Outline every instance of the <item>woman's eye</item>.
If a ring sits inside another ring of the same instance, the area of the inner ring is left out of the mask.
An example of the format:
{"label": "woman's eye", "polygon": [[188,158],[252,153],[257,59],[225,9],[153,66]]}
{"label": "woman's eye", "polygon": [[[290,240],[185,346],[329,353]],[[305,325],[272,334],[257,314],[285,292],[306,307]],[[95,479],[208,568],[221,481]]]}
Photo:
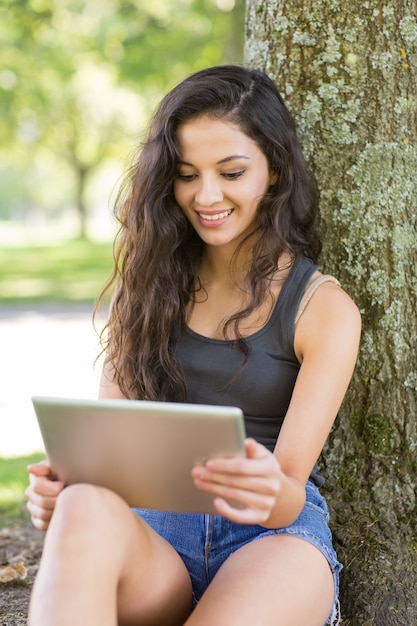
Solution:
{"label": "woman's eye", "polygon": [[244,175],[244,170],[240,170],[242,171],[232,172],[225,172],[221,175],[228,180],[235,180],[239,178]]}
{"label": "woman's eye", "polygon": [[178,179],[185,182],[189,182],[193,181],[196,177],[196,175],[194,174],[182,174],[178,173],[177,176]]}

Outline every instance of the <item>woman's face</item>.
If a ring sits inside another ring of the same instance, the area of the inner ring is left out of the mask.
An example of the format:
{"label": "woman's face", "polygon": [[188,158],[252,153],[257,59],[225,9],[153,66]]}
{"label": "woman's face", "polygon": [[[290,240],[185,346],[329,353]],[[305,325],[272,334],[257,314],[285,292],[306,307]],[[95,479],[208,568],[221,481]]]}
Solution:
{"label": "woman's face", "polygon": [[209,246],[230,246],[234,250],[241,240],[256,228],[258,203],[277,178],[270,171],[266,157],[258,145],[235,125],[225,120],[202,116],[180,125],[177,132],[181,158],[174,186],[175,199],[202,240]]}

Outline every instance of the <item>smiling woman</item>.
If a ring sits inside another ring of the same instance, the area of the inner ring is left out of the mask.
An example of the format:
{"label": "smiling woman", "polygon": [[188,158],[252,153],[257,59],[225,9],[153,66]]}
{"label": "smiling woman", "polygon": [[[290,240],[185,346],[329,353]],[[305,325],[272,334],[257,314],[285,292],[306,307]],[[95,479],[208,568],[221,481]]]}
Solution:
{"label": "smiling woman", "polygon": [[180,154],[178,176],[174,184],[174,194],[177,202],[202,240],[208,246],[228,246],[232,258],[237,244],[247,236],[256,231],[258,223],[257,215],[258,203],[276,179],[276,175],[271,172],[267,159],[256,143],[237,127],[224,120],[204,115],[181,125],[177,131]]}
{"label": "smiling woman", "polygon": [[211,494],[217,515],[205,515],[130,508],[116,494],[88,484],[66,487],[53,479],[48,464],[32,466],[28,508],[36,527],[49,530],[31,605],[29,626],[131,624],[245,626],[319,626],[338,623],[338,585],[340,566],[332,544],[327,505],[319,490],[325,479],[315,465],[342,401],[354,367],[360,333],[360,319],[355,305],[332,277],[322,276],[316,263],[322,246],[316,229],[317,199],[313,182],[296,135],[294,123],[274,84],[264,73],[235,66],[220,66],[197,72],[174,88],[162,101],[151,124],[146,142],[117,200],[116,211],[122,228],[116,245],[112,305],[103,337],[105,360],[100,386],[100,397],[184,402],[241,407],[248,437],[245,458],[216,457],[189,469],[196,488]]}

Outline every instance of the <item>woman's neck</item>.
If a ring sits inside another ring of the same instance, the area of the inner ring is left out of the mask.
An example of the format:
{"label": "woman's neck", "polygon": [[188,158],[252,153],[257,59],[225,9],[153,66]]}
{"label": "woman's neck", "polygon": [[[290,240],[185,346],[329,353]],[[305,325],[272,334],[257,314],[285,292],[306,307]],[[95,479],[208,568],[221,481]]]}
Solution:
{"label": "woman's neck", "polygon": [[203,252],[199,270],[200,279],[203,285],[219,281],[236,283],[246,276],[252,260],[252,247],[247,246],[237,251],[235,247],[232,251],[227,247],[222,247],[206,246]]}
{"label": "woman's neck", "polygon": [[[217,282],[229,283],[235,285],[244,285],[252,260],[252,246],[248,246],[238,251],[225,248],[207,246],[204,250],[201,260],[199,271],[199,278],[203,286]],[[269,278],[273,281],[278,280],[280,283],[286,277],[292,265],[293,261],[291,254],[287,252],[283,252],[277,261],[277,271]]]}
{"label": "woman's neck", "polygon": [[[225,321],[237,315],[248,307],[252,307],[251,312],[239,321],[239,331],[242,336],[247,336],[260,329],[268,320],[286,278],[291,268],[291,258],[289,254],[284,254],[280,257],[278,266],[273,275],[267,277],[262,299],[254,305],[252,291],[248,281],[248,274],[250,259],[245,259],[246,265],[242,262],[238,264],[232,259],[217,255],[203,255],[199,275],[199,283],[189,303],[187,314],[187,325],[194,331],[204,336],[219,339],[224,338]],[[229,329],[233,336],[234,330]]]}

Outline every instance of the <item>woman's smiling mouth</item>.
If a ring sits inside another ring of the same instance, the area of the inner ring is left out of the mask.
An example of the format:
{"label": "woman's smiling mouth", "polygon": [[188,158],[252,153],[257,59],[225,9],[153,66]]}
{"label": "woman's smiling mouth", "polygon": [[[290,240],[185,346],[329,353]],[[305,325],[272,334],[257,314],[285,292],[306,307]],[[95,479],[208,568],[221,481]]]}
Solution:
{"label": "woman's smiling mouth", "polygon": [[197,212],[199,218],[205,221],[215,221],[223,219],[229,216],[233,211],[233,209],[230,209],[225,211],[214,214],[208,214],[201,212]]}

